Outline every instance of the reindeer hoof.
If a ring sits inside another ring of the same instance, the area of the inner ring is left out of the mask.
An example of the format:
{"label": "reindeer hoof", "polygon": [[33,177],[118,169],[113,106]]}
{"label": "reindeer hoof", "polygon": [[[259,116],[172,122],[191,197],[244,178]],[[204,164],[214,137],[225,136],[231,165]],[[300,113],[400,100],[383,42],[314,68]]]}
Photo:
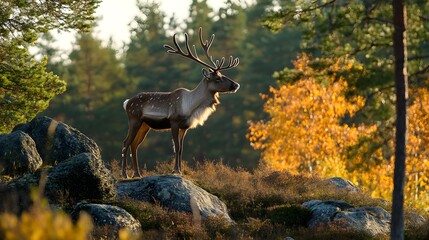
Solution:
{"label": "reindeer hoof", "polygon": [[182,172],[180,170],[176,169],[175,168],[172,172],[172,174],[182,175]]}
{"label": "reindeer hoof", "polygon": [[133,178],[142,178],[141,174],[138,172],[139,173],[134,173]]}
{"label": "reindeer hoof", "polygon": [[127,176],[126,172],[122,172],[122,174],[121,174],[124,179],[128,179],[128,174]]}

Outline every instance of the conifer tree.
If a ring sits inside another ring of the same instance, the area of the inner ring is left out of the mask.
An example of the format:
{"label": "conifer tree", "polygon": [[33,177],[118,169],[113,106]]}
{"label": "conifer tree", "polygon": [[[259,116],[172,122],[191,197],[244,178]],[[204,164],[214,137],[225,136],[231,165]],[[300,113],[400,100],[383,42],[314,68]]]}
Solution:
{"label": "conifer tree", "polygon": [[119,151],[116,150],[121,148],[122,134],[126,131],[126,127],[125,115],[122,107],[122,103],[133,90],[134,83],[127,76],[124,68],[120,60],[116,55],[116,51],[112,48],[111,43],[106,46],[91,33],[81,33],[76,36],[76,42],[69,56],[71,62],[64,66],[65,70],[61,77],[67,82],[68,87],[67,91],[53,100],[51,106],[43,113],[58,119],[67,122],[95,140],[102,149],[103,156],[108,160],[119,157]]}
{"label": "conifer tree", "polygon": [[98,0],[86,0],[83,1],[1,1],[0,6],[0,118],[0,133],[8,132],[17,124],[30,120],[38,113],[46,108],[53,97],[65,90],[65,82],[51,72],[46,71],[47,58],[40,61],[31,56],[28,49],[36,42],[40,33],[45,33],[53,29],[63,30],[74,29],[87,30],[93,18],[93,14],[99,2]]}

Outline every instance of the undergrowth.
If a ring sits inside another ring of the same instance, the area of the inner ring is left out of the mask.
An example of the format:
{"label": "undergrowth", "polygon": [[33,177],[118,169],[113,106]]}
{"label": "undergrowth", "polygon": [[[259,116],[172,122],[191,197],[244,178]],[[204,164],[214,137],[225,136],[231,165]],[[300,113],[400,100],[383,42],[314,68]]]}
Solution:
{"label": "undergrowth", "polygon": [[[139,219],[143,223],[143,238],[148,239],[283,239],[288,236],[298,239],[388,239],[388,236],[371,236],[363,232],[358,232],[348,228],[335,227],[311,229],[307,228],[307,223],[311,217],[311,212],[306,208],[302,207],[302,203],[311,200],[342,200],[357,207],[364,206],[379,206],[390,212],[391,204],[386,201],[371,198],[368,194],[362,191],[356,193],[338,189],[328,182],[318,178],[298,175],[292,175],[285,172],[271,171],[261,167],[251,172],[240,168],[234,169],[223,164],[208,161],[188,166],[185,161],[183,168],[185,177],[204,189],[220,198],[227,206],[231,216],[237,224],[229,224],[221,219],[210,219],[201,223],[192,222],[192,216],[184,213],[170,212],[160,207],[144,203],[138,203],[131,200],[122,203],[122,206],[131,212],[135,212]],[[429,232],[427,227],[415,227],[411,221],[407,221],[406,239],[429,239]],[[170,163],[161,163],[152,171],[141,171],[144,176],[163,174],[170,174],[172,167]],[[119,167],[117,163],[112,165],[114,174],[119,175]],[[407,213],[408,218],[413,216]]]}
{"label": "undergrowth", "polygon": [[[297,176],[282,172],[270,171],[261,166],[252,172],[241,169],[234,169],[220,163],[206,162],[189,166],[184,163],[184,177],[220,198],[228,207],[231,217],[236,223],[228,222],[222,218],[196,219],[190,214],[167,210],[159,205],[142,202],[131,199],[113,200],[104,203],[115,205],[123,208],[141,222],[141,231],[137,236],[125,231],[120,232],[119,239],[157,239],[284,239],[288,236],[297,239],[388,239],[388,236],[371,236],[363,232],[359,232],[344,226],[324,227],[313,229],[306,228],[312,213],[301,205],[305,202],[314,199],[325,200],[341,200],[357,207],[362,206],[378,206],[390,211],[391,205],[385,201],[373,199],[365,192],[350,192],[336,188],[327,182],[315,177]],[[0,239],[48,239],[46,238],[35,238],[33,234],[52,234],[53,239],[62,239],[73,238],[79,235],[85,239],[105,239],[100,236],[109,236],[110,230],[106,228],[99,228],[95,225],[91,232],[92,223],[85,216],[76,223],[72,223],[67,215],[47,207],[42,200],[36,200],[34,206],[19,216],[4,213],[0,214],[2,221],[0,225]],[[407,211],[405,239],[429,239],[429,229],[427,225],[421,226],[416,226],[413,221],[413,211]],[[164,174],[170,174],[171,164],[159,164],[154,171],[142,171],[144,176]],[[117,161],[111,164],[113,175],[119,178],[119,169]],[[53,235],[57,233],[67,237]],[[30,237],[21,237],[28,233]],[[28,229],[39,229],[33,232]],[[16,238],[8,236],[20,236]]]}

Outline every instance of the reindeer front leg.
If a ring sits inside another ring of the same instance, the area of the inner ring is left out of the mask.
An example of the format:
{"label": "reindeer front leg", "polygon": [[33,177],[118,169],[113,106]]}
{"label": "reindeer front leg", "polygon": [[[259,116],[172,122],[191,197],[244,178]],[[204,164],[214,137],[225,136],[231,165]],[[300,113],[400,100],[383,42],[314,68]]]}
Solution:
{"label": "reindeer front leg", "polygon": [[172,130],[173,139],[175,152],[175,165],[173,171],[173,173],[182,174],[181,169],[181,165],[183,146],[183,141],[187,131],[187,129],[181,129],[177,126],[172,126],[171,130]]}
{"label": "reindeer front leg", "polygon": [[126,155],[128,151],[128,149],[124,146],[122,149],[122,157],[121,172],[121,176],[124,178],[128,178],[127,174],[126,173],[127,157]]}
{"label": "reindeer front leg", "polygon": [[148,133],[150,129],[150,127],[145,123],[143,123],[140,128],[134,140],[131,145],[131,150],[132,162],[134,173],[133,177],[136,178],[140,178],[143,176],[141,176],[139,167],[137,154],[137,150],[139,146],[144,140]]}

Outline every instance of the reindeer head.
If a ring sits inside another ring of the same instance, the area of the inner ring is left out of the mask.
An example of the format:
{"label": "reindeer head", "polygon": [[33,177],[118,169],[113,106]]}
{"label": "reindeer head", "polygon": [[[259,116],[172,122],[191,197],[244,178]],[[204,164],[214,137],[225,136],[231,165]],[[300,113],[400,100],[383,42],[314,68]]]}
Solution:
{"label": "reindeer head", "polygon": [[235,92],[239,89],[240,85],[236,82],[224,75],[219,71],[208,71],[204,69],[203,68],[202,73],[206,82],[208,86],[208,90],[212,92],[230,92],[234,93]]}
{"label": "reindeer head", "polygon": [[177,42],[176,34],[173,35],[173,42],[176,48],[170,46],[165,44],[164,47],[168,49],[167,52],[171,54],[177,54],[181,56],[192,60],[204,66],[209,69],[203,69],[202,73],[206,82],[209,91],[214,92],[235,92],[239,89],[240,85],[231,79],[222,74],[221,71],[236,67],[239,63],[239,58],[234,58],[230,55],[228,65],[224,66],[225,61],[225,57],[221,57],[223,59],[214,61],[212,57],[209,53],[209,50],[214,40],[215,35],[213,33],[209,40],[204,41],[202,37],[202,29],[200,26],[199,31],[199,37],[201,46],[203,49],[208,60],[210,60],[211,64],[202,61],[198,56],[195,45],[193,45],[193,53],[191,50],[189,44],[189,37],[187,33],[185,33],[185,43],[187,52],[185,53],[180,47]]}

